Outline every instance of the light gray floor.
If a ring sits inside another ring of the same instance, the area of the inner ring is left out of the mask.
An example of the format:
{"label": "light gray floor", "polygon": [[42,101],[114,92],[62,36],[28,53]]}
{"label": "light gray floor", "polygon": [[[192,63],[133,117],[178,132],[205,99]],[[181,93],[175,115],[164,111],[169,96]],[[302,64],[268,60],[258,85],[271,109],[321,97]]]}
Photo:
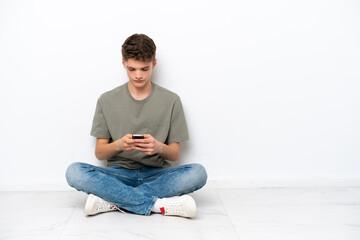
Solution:
{"label": "light gray floor", "polygon": [[157,240],[192,239],[259,240],[257,239],[296,240],[321,239],[360,240],[360,188],[349,188],[266,188],[244,189],[211,189],[205,188],[193,194],[198,206],[197,217],[193,219],[188,219],[176,217],[165,217],[159,214],[153,214],[149,217],[117,212],[104,213],[93,217],[86,217],[83,213],[83,207],[86,200],[86,194],[77,192],[0,192],[0,239],[87,239],[152,239]]}

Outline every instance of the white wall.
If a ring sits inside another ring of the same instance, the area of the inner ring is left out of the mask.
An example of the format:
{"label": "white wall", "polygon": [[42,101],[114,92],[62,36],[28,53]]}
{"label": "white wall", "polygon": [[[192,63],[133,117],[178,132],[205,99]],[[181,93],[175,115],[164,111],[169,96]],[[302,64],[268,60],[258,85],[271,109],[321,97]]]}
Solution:
{"label": "white wall", "polygon": [[126,82],[126,75],[121,66],[121,44],[132,33],[146,33],[157,43],[158,66],[153,81],[181,95],[188,122],[191,140],[183,146],[183,154],[179,164],[198,162],[206,165],[210,182],[226,180],[233,185],[232,179],[245,186],[254,184],[274,186],[308,183],[342,183],[359,185],[360,161],[360,6],[359,1],[280,1],[230,1],[144,1],[20,1],[0,0],[0,147],[1,151],[0,190],[15,190],[68,189],[64,176],[67,166],[76,160],[99,165],[94,155],[95,139],[89,135],[97,98],[104,92]]}

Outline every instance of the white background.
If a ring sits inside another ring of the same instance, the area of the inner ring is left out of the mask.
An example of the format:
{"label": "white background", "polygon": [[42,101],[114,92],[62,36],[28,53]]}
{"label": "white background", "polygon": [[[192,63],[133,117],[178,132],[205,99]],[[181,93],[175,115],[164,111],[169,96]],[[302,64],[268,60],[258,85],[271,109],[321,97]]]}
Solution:
{"label": "white background", "polygon": [[0,1],[0,180],[0,190],[14,190],[69,189],[64,176],[67,166],[75,160],[101,165],[94,155],[95,139],[89,135],[97,98],[103,93],[127,82],[127,76],[121,65],[121,45],[127,37],[134,33],[146,33],[156,42],[158,63],[153,76],[154,82],[180,95],[188,122],[191,140],[183,145],[183,152],[178,164],[197,162],[207,167],[210,183],[270,186],[333,184],[337,183],[360,185],[360,5],[359,1],[280,1],[233,1],[229,0],[217,1],[44,1]]}

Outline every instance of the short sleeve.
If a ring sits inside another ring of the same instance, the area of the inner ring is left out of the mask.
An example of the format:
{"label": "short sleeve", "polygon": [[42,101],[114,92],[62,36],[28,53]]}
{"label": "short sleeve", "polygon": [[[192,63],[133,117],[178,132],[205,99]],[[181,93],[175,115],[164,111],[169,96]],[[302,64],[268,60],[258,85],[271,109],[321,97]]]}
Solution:
{"label": "short sleeve", "polygon": [[100,98],[97,102],[95,113],[94,115],[92,127],[90,135],[91,135],[98,138],[111,138],[107,124],[101,107],[100,100]]}
{"label": "short sleeve", "polygon": [[167,143],[181,142],[185,141],[189,139],[188,133],[188,129],[183,109],[182,104],[180,98],[178,98],[174,103],[174,104],[171,117],[171,122],[169,132],[169,134],[167,138]]}

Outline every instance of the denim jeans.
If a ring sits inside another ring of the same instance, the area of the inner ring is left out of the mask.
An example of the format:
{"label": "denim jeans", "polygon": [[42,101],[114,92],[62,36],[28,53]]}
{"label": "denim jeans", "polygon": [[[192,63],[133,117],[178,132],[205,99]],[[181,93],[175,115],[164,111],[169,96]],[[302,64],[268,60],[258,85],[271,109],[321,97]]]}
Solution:
{"label": "denim jeans", "polygon": [[66,171],[66,178],[69,185],[77,190],[87,193],[91,193],[122,208],[134,213],[145,215],[150,215],[152,209],[157,199],[187,194],[195,191],[201,188],[206,184],[207,176],[205,168],[199,164],[189,164],[177,167],[161,168],[146,167],[136,170],[131,170],[118,166],[100,167],[85,163],[77,162],[71,164]]}

